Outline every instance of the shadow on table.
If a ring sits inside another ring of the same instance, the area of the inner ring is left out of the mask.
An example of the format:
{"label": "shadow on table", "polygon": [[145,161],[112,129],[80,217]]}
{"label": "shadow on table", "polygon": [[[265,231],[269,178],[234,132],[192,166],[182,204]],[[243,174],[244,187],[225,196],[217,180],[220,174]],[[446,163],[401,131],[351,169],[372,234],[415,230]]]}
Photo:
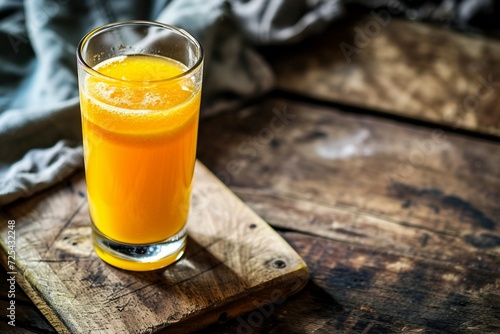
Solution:
{"label": "shadow on table", "polygon": [[229,333],[248,334],[267,333],[271,332],[276,333],[309,333],[313,327],[316,333],[329,333],[332,324],[324,323],[324,319],[338,319],[344,311],[343,307],[326,291],[311,280],[310,279],[305,288],[298,293],[283,300],[278,303],[261,307],[234,319],[229,320],[223,324],[214,324],[204,330],[195,332],[199,334],[204,333]]}

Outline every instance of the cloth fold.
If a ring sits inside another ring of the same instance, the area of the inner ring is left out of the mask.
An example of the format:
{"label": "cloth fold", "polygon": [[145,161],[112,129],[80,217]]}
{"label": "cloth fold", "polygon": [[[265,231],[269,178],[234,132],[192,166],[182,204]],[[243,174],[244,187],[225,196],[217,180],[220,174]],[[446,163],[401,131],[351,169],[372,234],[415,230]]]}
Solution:
{"label": "cloth fold", "polygon": [[208,0],[150,0],[146,1],[64,0],[0,0],[0,40],[2,47],[0,51],[0,205],[31,195],[56,183],[76,169],[83,167],[75,51],[79,40],[87,33],[98,26],[112,22],[134,19],[152,20],[178,26],[188,31],[201,41],[205,52],[205,71],[201,116],[205,117],[232,108],[271,89],[274,81],[271,69],[255,49],[255,44],[266,44],[298,40],[320,29],[340,13],[339,1],[277,0]]}
{"label": "cloth fold", "polygon": [[442,0],[438,1],[386,0],[151,0],[138,1],[126,0],[117,1],[95,0],[0,0],[0,206],[31,194],[56,183],[76,169],[83,167],[75,51],[79,40],[92,29],[107,23],[132,19],[147,19],[178,26],[190,32],[202,43],[206,54],[202,108],[202,118],[235,107],[270,90],[274,82],[272,71],[256,49],[258,45],[293,43],[319,31],[346,11],[350,4],[369,8],[394,7],[400,8],[401,17],[439,22],[445,20],[452,26],[466,28],[483,23],[498,28],[498,5],[492,0]]}

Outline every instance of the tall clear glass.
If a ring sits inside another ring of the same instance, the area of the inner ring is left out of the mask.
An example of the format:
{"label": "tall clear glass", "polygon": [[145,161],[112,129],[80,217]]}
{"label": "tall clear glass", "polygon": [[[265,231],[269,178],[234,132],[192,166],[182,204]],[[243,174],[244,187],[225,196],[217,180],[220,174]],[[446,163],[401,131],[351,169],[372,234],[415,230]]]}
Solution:
{"label": "tall clear glass", "polygon": [[102,26],[92,31],[83,38],[77,49],[78,70],[85,166],[89,210],[92,223],[94,248],[99,257],[109,264],[123,269],[142,271],[162,268],[178,260],[183,254],[186,244],[186,224],[189,208],[195,160],[202,81],[203,53],[200,43],[183,29],[151,21],[125,21]]}

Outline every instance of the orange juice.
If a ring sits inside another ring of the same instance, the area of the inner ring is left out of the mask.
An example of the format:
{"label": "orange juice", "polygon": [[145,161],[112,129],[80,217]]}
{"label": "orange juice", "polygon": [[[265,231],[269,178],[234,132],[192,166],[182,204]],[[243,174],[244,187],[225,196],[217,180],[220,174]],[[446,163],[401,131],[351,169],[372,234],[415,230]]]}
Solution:
{"label": "orange juice", "polygon": [[135,245],[161,242],[181,231],[187,220],[194,167],[201,89],[192,84],[188,78],[173,78],[186,71],[185,65],[168,58],[146,55],[134,55],[111,58],[97,65],[94,70],[108,77],[88,76],[80,93],[86,174],[89,208],[92,221],[97,230],[114,241]]}

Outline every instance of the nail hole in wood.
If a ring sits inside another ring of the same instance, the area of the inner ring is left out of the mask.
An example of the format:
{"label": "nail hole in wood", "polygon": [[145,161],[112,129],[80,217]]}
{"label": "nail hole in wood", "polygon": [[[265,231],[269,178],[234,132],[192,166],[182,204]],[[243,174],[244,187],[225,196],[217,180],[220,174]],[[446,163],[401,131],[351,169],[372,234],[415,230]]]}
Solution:
{"label": "nail hole in wood", "polygon": [[280,259],[278,259],[273,262],[273,267],[279,269],[285,268],[286,266],[286,262]]}

